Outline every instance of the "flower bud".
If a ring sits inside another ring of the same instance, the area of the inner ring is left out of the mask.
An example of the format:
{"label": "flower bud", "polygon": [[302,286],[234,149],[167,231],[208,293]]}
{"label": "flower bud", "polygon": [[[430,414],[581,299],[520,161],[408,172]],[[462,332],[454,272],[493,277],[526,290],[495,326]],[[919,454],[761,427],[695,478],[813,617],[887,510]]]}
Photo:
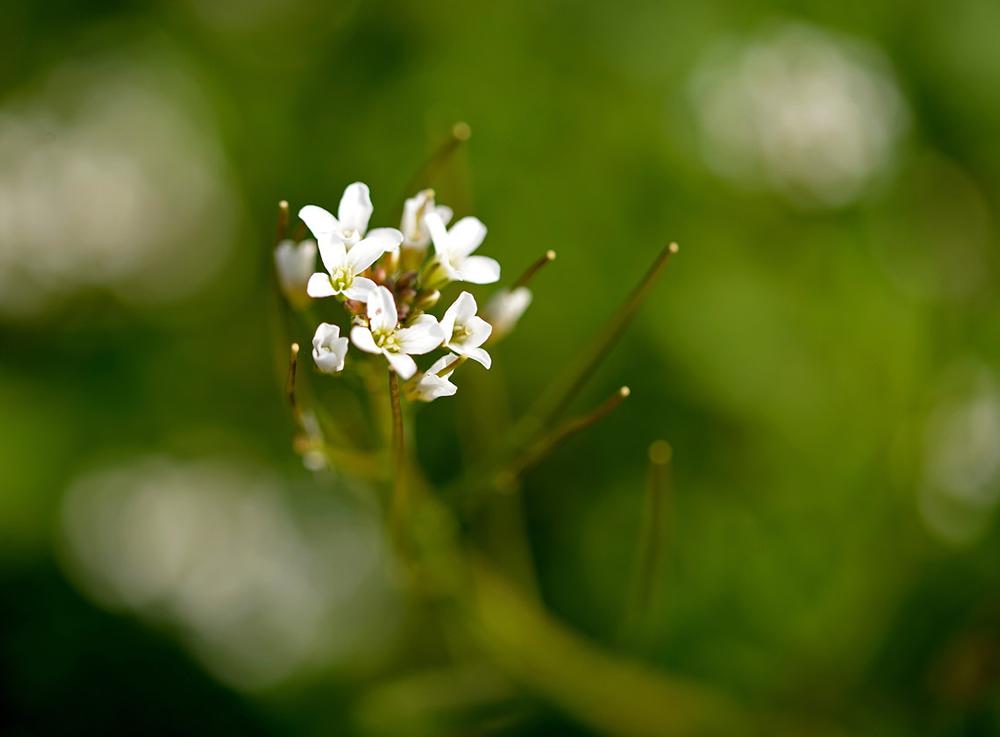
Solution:
{"label": "flower bud", "polygon": [[340,336],[340,330],[339,326],[327,323],[321,323],[316,330],[312,343],[313,347],[313,357],[318,369],[324,373],[337,373],[343,370],[345,359],[348,349],[348,339]]}
{"label": "flower bud", "polygon": [[315,241],[306,240],[297,244],[291,240],[283,240],[276,248],[274,254],[276,271],[279,285],[282,292],[288,301],[298,309],[308,302],[307,285],[311,276],[315,271],[317,248]]}
{"label": "flower bud", "polygon": [[413,308],[426,311],[434,307],[440,298],[440,291],[436,290],[423,291],[417,294],[414,300]]}
{"label": "flower bud", "polygon": [[503,289],[498,292],[490,299],[484,311],[484,315],[493,327],[492,340],[497,341],[512,331],[532,300],[532,292],[526,287],[519,287],[512,290]]}

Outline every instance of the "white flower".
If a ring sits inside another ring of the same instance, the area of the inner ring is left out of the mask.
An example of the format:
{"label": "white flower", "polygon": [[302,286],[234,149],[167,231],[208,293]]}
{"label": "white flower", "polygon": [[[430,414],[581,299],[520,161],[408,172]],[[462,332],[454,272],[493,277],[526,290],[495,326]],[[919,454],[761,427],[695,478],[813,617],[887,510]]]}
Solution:
{"label": "white flower", "polygon": [[319,370],[325,373],[336,373],[343,370],[346,354],[348,350],[348,339],[340,336],[340,330],[339,326],[327,323],[321,323],[315,332],[312,343],[313,347],[313,358]]}
{"label": "white flower", "polygon": [[463,291],[442,317],[440,327],[444,335],[444,345],[455,353],[469,358],[478,362],[488,369],[491,365],[491,358],[485,349],[480,347],[489,337],[492,331],[492,325],[476,315],[477,305],[473,295]]}
{"label": "white flower", "polygon": [[408,394],[411,400],[429,402],[441,397],[454,395],[457,391],[457,386],[449,380],[453,370],[445,371],[442,376],[438,374],[450,365],[458,363],[461,359],[454,354],[449,354],[434,362],[427,371],[423,373],[413,386],[409,389]]}
{"label": "white flower", "polygon": [[519,287],[513,290],[502,289],[493,296],[486,306],[484,313],[493,327],[493,339],[497,340],[508,334],[514,327],[532,301],[532,292],[526,287]]}
{"label": "white flower", "polygon": [[[313,205],[308,205],[299,210],[299,216],[321,244],[326,239],[338,240],[344,243],[345,248],[349,250],[365,237],[373,208],[368,185],[356,181],[346,188],[339,203],[337,217],[323,208]],[[390,235],[400,233],[394,228],[376,228],[368,236],[385,233]],[[392,248],[398,248],[398,241]]]}
{"label": "white flower", "polygon": [[400,228],[404,236],[403,247],[422,251],[428,246],[431,240],[430,233],[424,221],[424,216],[429,213],[436,212],[445,226],[451,219],[453,214],[451,209],[446,206],[435,204],[434,191],[429,188],[406,200]]}
{"label": "white flower", "polygon": [[397,249],[402,238],[401,234],[393,229],[378,229],[383,232],[373,232],[348,250],[344,242],[329,234],[320,239],[319,250],[322,261],[328,273],[315,273],[310,277],[307,288],[308,295],[315,298],[332,296],[342,294],[352,300],[367,301],[369,295],[376,285],[372,280],[358,275],[371,266],[384,252]]}
{"label": "white flower", "polygon": [[438,347],[444,339],[444,335],[437,321],[433,316],[425,314],[418,317],[410,327],[402,328],[398,326],[398,317],[393,295],[387,288],[380,286],[370,293],[367,303],[368,327],[356,326],[351,330],[351,341],[360,349],[367,352],[383,354],[394,371],[404,380],[413,376],[417,368],[411,355],[426,354]]}
{"label": "white flower", "polygon": [[280,242],[274,252],[276,270],[279,284],[282,292],[288,300],[294,304],[299,305],[305,301],[307,285],[310,277],[315,271],[315,264],[317,249],[315,241],[305,240],[297,244],[293,240],[287,239]]}
{"label": "white flower", "polygon": [[488,257],[471,255],[483,241],[487,232],[486,226],[475,217],[464,217],[448,230],[442,218],[437,212],[430,212],[425,215],[424,221],[433,241],[438,264],[451,281],[460,281],[478,284],[494,283],[500,279],[500,264],[495,260]]}

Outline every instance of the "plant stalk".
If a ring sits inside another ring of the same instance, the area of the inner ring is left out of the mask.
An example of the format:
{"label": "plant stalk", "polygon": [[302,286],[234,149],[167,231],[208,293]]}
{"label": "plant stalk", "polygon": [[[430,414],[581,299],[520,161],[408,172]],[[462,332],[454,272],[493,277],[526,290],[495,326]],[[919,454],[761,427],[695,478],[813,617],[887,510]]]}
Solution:
{"label": "plant stalk", "polygon": [[405,516],[409,501],[404,466],[405,453],[404,436],[400,398],[399,379],[397,374],[390,368],[388,372],[389,393],[392,418],[392,440],[393,488],[390,517],[393,530],[398,534]]}

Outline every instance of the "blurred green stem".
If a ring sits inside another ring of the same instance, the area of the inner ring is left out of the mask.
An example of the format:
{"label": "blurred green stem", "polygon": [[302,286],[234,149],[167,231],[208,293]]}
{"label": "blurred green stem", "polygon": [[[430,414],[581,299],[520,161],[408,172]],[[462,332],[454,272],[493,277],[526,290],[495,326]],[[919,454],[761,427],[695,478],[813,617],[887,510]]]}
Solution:
{"label": "blurred green stem", "polygon": [[[453,618],[450,623],[469,632],[473,644],[516,683],[551,702],[591,730],[621,737],[699,737],[703,735],[797,735],[813,737],[840,735],[839,730],[824,724],[797,721],[749,710],[711,688],[659,672],[604,649],[572,631],[547,612],[537,600],[527,596],[462,541],[460,523],[449,508],[431,493],[425,480],[417,469],[408,469],[407,481],[414,488],[407,515],[399,520],[407,527],[405,563],[420,594],[444,605],[440,611]],[[398,398],[398,389],[389,393]]]}
{"label": "blurred green stem", "polygon": [[632,585],[633,589],[623,622],[626,632],[635,627],[640,617],[648,611],[653,595],[662,558],[663,542],[663,510],[667,488],[667,472],[672,453],[670,445],[665,440],[659,440],[650,445],[648,478],[640,523],[640,531],[636,553],[636,561]]}
{"label": "blurred green stem", "polygon": [[404,435],[400,397],[399,380],[397,375],[390,367],[388,374],[389,397],[391,406],[392,438],[393,491],[392,496],[390,515],[392,529],[398,534],[401,530],[405,520],[409,501],[405,458]]}
{"label": "blurred green stem", "polygon": [[[803,724],[746,709],[710,687],[661,673],[604,649],[572,631],[545,611],[540,602],[525,594],[477,553],[464,546],[459,536],[459,526],[449,509],[428,492],[416,496],[414,513],[406,520],[413,525],[414,562],[428,591],[455,605],[444,609],[459,617],[454,623],[468,629],[475,645],[515,682],[552,703],[590,729],[600,733],[625,737],[697,737],[703,735],[792,735],[813,736],[839,734],[827,726],[810,722]],[[426,484],[417,474],[413,483]]]}
{"label": "blurred green stem", "polygon": [[480,643],[509,675],[597,732],[625,737],[679,737],[691,735],[732,735],[752,733],[748,717],[733,703],[710,689],[656,672],[642,665],[612,655],[574,633],[522,595],[481,561],[473,564],[474,592],[474,626],[479,629]]}

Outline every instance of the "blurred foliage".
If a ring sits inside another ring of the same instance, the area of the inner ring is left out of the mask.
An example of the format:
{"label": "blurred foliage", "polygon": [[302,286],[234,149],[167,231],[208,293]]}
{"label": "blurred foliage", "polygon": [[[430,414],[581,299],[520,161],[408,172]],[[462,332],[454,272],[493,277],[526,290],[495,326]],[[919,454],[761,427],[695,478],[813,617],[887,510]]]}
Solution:
{"label": "blurred foliage", "polygon": [[[403,734],[387,713],[409,704],[391,690],[391,678],[413,675],[447,633],[399,630],[407,655],[387,666],[381,653],[338,661],[270,688],[235,692],[218,684],[181,648],[176,628],[80,598],[66,572],[60,510],[65,491],[94,470],[151,454],[187,461],[225,456],[275,470],[293,507],[303,486],[320,486],[290,450],[292,426],[281,396],[284,348],[275,344],[276,304],[269,281],[276,201],[333,206],[346,183],[360,179],[372,186],[376,225],[395,225],[408,181],[456,120],[469,121],[473,135],[434,184],[441,200],[489,225],[488,246],[512,274],[550,247],[560,258],[536,279],[534,304],[481,381],[495,397],[504,378],[513,416],[523,412],[611,313],[663,244],[676,239],[683,249],[578,404],[589,407],[626,382],[634,396],[599,426],[573,440],[526,479],[522,500],[542,597],[558,616],[595,640],[761,708],[825,714],[857,734],[1000,734],[1000,531],[995,518],[1000,490],[1000,310],[996,221],[1000,200],[1000,6],[991,0],[848,3],[819,2],[445,3],[194,0],[150,3],[5,3],[0,9],[0,122],[49,120],[36,141],[59,140],[88,109],[68,91],[109,78],[154,95],[183,122],[149,145],[176,145],[149,163],[154,194],[159,170],[198,151],[215,210],[181,208],[185,185],[160,191],[150,229],[178,237],[176,270],[194,285],[147,300],[140,291],[60,274],[62,286],[29,311],[0,305],[0,723],[8,734],[352,734],[361,729]],[[792,21],[881,49],[909,112],[909,125],[862,195],[834,207],[796,199],[762,181],[726,179],[707,164],[693,79],[719,42],[764,38],[761,30]],[[620,629],[640,523],[649,443],[663,436],[674,448],[660,592],[636,632],[623,641]],[[503,703],[474,714],[478,728],[442,723],[427,734],[577,734],[572,718],[486,679],[475,690]],[[454,478],[467,430],[493,421],[469,391],[421,410],[417,443],[435,478]],[[74,237],[18,250],[13,215],[0,203],[0,261],[7,270],[45,250],[49,261],[78,247]],[[36,179],[5,180],[21,150],[1,143],[0,188],[24,194]],[[177,211],[221,227],[202,243],[170,222]],[[96,173],[90,195],[114,219],[129,189],[106,190]],[[24,227],[40,228],[76,190],[60,190]],[[430,676],[416,682],[430,705],[457,686]],[[151,140],[138,117],[133,144]]]}

